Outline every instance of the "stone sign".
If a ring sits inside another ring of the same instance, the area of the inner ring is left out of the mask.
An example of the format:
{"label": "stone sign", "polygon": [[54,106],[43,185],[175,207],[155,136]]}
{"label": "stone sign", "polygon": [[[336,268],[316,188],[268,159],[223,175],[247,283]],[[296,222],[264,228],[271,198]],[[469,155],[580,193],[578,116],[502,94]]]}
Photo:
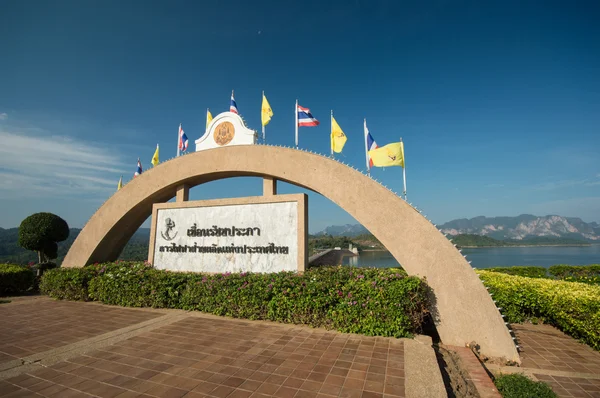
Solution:
{"label": "stone sign", "polygon": [[307,217],[306,194],[299,195],[283,195],[202,201],[155,204],[153,208],[149,260],[156,268],[176,271],[209,272],[213,273],[232,272],[259,272],[304,271],[306,260]]}

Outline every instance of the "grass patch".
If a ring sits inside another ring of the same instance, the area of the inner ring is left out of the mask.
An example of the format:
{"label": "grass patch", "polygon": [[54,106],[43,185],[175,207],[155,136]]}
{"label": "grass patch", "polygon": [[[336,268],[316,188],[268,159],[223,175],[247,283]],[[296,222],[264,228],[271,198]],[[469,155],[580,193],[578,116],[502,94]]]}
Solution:
{"label": "grass patch", "polygon": [[556,398],[558,397],[547,383],[534,381],[521,374],[504,374],[495,378],[494,382],[498,390],[503,398]]}

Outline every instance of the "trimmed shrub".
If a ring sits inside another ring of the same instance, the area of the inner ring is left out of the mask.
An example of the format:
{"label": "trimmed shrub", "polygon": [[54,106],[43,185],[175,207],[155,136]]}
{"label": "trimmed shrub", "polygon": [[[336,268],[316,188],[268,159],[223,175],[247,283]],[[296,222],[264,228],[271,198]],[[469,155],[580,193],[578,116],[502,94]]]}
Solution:
{"label": "trimmed shrub", "polygon": [[96,273],[94,268],[90,267],[84,268],[59,268],[51,269],[45,272],[40,279],[39,289],[41,293],[46,294],[54,298],[60,299],[89,301],[88,286],[90,281]]}
{"label": "trimmed shrub", "polygon": [[488,271],[497,272],[512,275],[534,278],[547,278],[548,274],[547,269],[543,267],[531,266],[514,266],[512,267],[501,267],[487,268],[484,270]]}
{"label": "trimmed shrub", "polygon": [[481,270],[476,271],[491,293],[509,322],[517,323],[532,319],[539,319],[555,326],[567,334],[586,343],[595,349],[600,351],[600,287],[586,284],[553,280],[528,278]]}
{"label": "trimmed shrub", "polygon": [[35,276],[32,270],[23,266],[11,264],[0,264],[0,296],[23,293],[32,287],[35,279]]}
{"label": "trimmed shrub", "polygon": [[549,267],[549,274],[558,279],[569,281],[600,285],[600,265],[596,264],[583,266],[556,265]]}
{"label": "trimmed shrub", "polygon": [[301,274],[286,272],[271,274],[237,273],[215,274],[181,273],[158,270],[144,264],[119,262],[91,266],[81,269],[52,269],[42,276],[42,291],[54,298],[88,299],[121,306],[172,308],[201,311],[217,315],[300,324],[336,329],[345,332],[384,336],[407,337],[419,331],[424,318],[428,314],[429,300],[428,287],[424,281],[416,277],[408,277],[403,273],[382,269],[366,269],[347,267],[318,267]]}
{"label": "trimmed shrub", "polygon": [[499,392],[503,398],[556,398],[558,397],[548,384],[540,381],[536,382],[521,374],[504,374],[495,378],[494,382]]}
{"label": "trimmed shrub", "polygon": [[63,241],[67,239],[70,231],[67,222],[60,217],[52,213],[41,212],[33,214],[24,219],[21,223],[19,228],[18,245],[25,249],[38,252],[38,258],[40,263],[47,259],[53,259],[57,258],[58,247],[57,242]]}
{"label": "trimmed shrub", "polygon": [[559,265],[552,266],[548,268],[537,266],[522,266],[488,268],[484,270],[519,276],[534,278],[547,278],[574,282],[578,282],[590,284],[600,285],[600,265],[594,264],[593,265],[581,266]]}

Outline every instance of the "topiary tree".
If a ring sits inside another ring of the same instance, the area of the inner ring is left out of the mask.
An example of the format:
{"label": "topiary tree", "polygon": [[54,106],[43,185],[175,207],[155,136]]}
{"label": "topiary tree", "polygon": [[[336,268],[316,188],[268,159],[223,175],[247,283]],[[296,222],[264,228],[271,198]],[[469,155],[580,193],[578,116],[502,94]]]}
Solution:
{"label": "topiary tree", "polygon": [[39,264],[48,260],[57,258],[58,242],[66,240],[69,235],[69,227],[65,220],[55,214],[42,212],[31,215],[23,220],[19,228],[18,241],[18,245],[25,249],[38,252],[38,256]]}

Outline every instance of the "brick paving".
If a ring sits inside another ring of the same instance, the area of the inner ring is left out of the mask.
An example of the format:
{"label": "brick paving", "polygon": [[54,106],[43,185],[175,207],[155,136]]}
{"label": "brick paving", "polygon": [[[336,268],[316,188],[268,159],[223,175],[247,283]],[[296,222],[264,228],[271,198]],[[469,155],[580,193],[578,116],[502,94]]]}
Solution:
{"label": "brick paving", "polygon": [[572,398],[570,397],[600,398],[600,352],[594,350],[590,347],[575,340],[550,325],[515,324],[511,325],[521,349],[522,369],[533,375],[538,379],[548,383],[559,397]]}
{"label": "brick paving", "polygon": [[[136,336],[68,359],[41,369],[37,369],[0,381],[0,396],[13,397],[185,397],[191,398],[208,397],[335,397],[396,398],[405,396],[404,340],[344,334],[323,330],[261,322],[245,321],[191,314],[182,320],[142,332]],[[101,306],[106,309],[123,310],[118,308]]]}
{"label": "brick paving", "polygon": [[0,337],[0,364],[69,344],[157,317],[160,313],[144,310],[129,309],[79,302],[55,301],[45,297],[31,298],[8,304],[0,304]]}
{"label": "brick paving", "polygon": [[514,324],[512,327],[518,342],[521,348],[520,353],[522,360],[522,366],[527,368],[553,370],[596,374],[600,374],[600,353],[568,336],[550,325]]}

